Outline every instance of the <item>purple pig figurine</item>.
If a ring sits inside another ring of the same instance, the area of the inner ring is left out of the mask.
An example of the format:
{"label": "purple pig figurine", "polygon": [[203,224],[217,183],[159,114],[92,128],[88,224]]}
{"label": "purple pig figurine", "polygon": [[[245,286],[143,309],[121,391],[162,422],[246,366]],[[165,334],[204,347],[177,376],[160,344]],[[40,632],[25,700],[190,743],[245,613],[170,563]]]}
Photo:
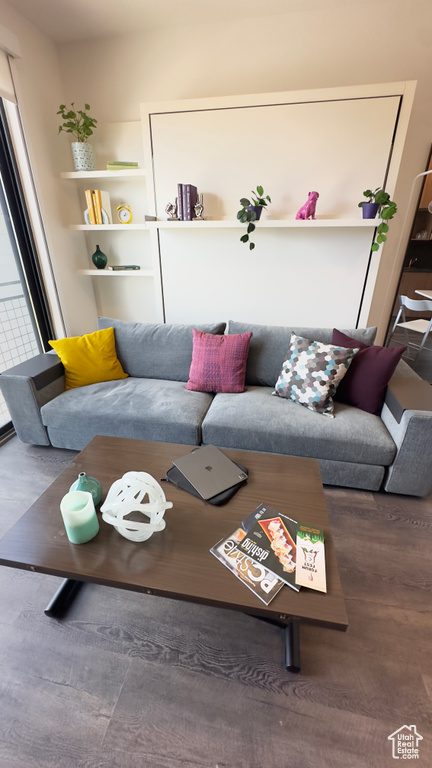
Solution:
{"label": "purple pig figurine", "polygon": [[316,203],[319,196],[319,192],[313,191],[308,193],[308,198],[305,204],[301,207],[296,215],[296,219],[303,219],[305,220],[310,218],[315,219],[315,215]]}

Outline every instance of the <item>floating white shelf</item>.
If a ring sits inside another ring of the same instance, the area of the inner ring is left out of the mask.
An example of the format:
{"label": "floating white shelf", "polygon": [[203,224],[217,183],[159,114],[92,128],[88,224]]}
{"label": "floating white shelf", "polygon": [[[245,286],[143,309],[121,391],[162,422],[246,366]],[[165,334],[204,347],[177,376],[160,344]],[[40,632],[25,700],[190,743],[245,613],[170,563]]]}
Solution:
{"label": "floating white shelf", "polygon": [[[379,222],[377,219],[351,219],[346,218],[334,219],[318,219],[314,220],[307,220],[285,219],[281,220],[271,219],[261,220],[256,222],[257,228],[301,228],[344,227],[375,228]],[[205,219],[200,221],[171,221],[167,220],[155,221],[150,221],[146,223],[146,228],[153,229],[193,228],[197,229],[218,228],[244,228],[246,224],[241,223],[237,220],[213,220]]]}
{"label": "floating white shelf", "polygon": [[70,225],[70,229],[77,230],[93,231],[95,232],[103,230],[107,230],[111,231],[118,230],[124,231],[131,230],[144,230],[148,229],[148,223],[134,224],[122,224],[106,224],[98,225],[82,224],[78,224]]}
{"label": "floating white shelf", "polygon": [[106,269],[82,269],[78,270],[78,274],[88,275],[94,277],[100,277],[104,276],[113,277],[132,277],[136,278],[143,277],[149,278],[150,277],[154,277],[154,274],[152,270],[147,270],[143,269],[137,270],[116,270],[114,271]]}
{"label": "floating white shelf", "polygon": [[87,179],[119,179],[123,178],[127,179],[136,178],[142,178],[146,176],[145,170],[141,169],[126,169],[128,170],[117,171],[103,170],[87,171],[61,172],[61,178],[66,179],[84,180]]}

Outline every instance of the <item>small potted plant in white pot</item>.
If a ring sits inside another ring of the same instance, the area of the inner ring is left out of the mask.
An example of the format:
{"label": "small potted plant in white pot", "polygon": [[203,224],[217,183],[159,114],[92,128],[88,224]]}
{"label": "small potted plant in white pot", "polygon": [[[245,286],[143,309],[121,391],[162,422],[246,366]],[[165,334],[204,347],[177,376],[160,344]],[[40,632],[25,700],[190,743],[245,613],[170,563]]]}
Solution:
{"label": "small potted plant in white pot", "polygon": [[97,124],[97,120],[91,117],[88,113],[91,105],[85,104],[83,110],[75,109],[75,104],[71,103],[70,109],[63,104],[61,104],[57,113],[63,118],[63,123],[59,126],[58,133],[65,132],[73,135],[76,139],[71,144],[75,170],[78,171],[90,171],[95,170],[95,165],[92,145],[87,143]]}
{"label": "small potted plant in white pot", "polygon": [[376,227],[376,238],[370,250],[377,251],[382,243],[386,242],[389,229],[387,222],[393,218],[397,211],[397,206],[395,202],[391,200],[389,194],[379,187],[374,190],[367,189],[362,193],[368,200],[359,202],[358,206],[362,208],[363,218],[367,218],[374,219],[378,212],[382,222]]}
{"label": "small potted plant in white pot", "polygon": [[252,191],[252,196],[251,200],[244,198],[239,199],[242,207],[237,213],[237,219],[242,223],[247,223],[247,233],[240,238],[241,242],[245,243],[249,241],[249,249],[251,250],[255,248],[255,244],[250,241],[249,235],[255,230],[255,226],[254,222],[260,219],[261,214],[264,207],[267,207],[268,203],[271,203],[271,199],[269,195],[264,196],[264,191],[262,186],[257,186],[256,191]]}

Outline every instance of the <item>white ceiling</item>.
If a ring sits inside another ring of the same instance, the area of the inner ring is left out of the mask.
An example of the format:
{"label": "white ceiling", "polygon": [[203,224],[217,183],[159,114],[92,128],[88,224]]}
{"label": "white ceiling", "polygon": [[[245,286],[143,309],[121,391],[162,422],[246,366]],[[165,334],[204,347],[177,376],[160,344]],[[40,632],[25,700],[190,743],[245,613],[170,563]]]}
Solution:
{"label": "white ceiling", "polygon": [[[305,6],[309,11],[324,7],[328,8],[361,2],[368,2],[372,0],[126,0],[52,0],[7,0],[9,4],[49,37],[58,42],[67,42],[113,36],[158,28],[165,28],[186,25],[272,16],[302,10]],[[256,60],[259,61],[259,52],[255,52]],[[252,59],[255,53],[251,52]]]}

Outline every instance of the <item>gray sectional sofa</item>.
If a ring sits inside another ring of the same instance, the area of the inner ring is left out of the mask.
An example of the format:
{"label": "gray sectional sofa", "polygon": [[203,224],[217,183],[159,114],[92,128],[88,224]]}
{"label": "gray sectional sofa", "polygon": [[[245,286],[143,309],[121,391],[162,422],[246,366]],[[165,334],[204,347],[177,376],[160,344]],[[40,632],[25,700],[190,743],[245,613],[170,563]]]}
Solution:
{"label": "gray sectional sofa", "polygon": [[[65,391],[63,366],[55,353],[41,354],[4,372],[0,377],[0,386],[17,433],[23,442],[80,450],[97,434],[198,445],[211,443],[220,447],[311,457],[319,461],[324,484],[420,496],[428,495],[432,486],[432,388],[418,377],[405,362],[400,361],[387,390],[386,398],[380,417],[343,403],[336,403],[335,418],[328,418],[272,393],[289,345],[291,333],[325,343],[331,343],[332,329],[267,326],[234,322],[195,326],[206,332],[239,334],[252,331],[246,374],[246,392],[235,394],[196,392],[186,389],[192,355],[192,326],[132,323],[103,317],[98,320],[98,329],[114,327],[117,355],[129,378],[94,384]],[[341,331],[367,344],[373,344],[376,328]]]}

